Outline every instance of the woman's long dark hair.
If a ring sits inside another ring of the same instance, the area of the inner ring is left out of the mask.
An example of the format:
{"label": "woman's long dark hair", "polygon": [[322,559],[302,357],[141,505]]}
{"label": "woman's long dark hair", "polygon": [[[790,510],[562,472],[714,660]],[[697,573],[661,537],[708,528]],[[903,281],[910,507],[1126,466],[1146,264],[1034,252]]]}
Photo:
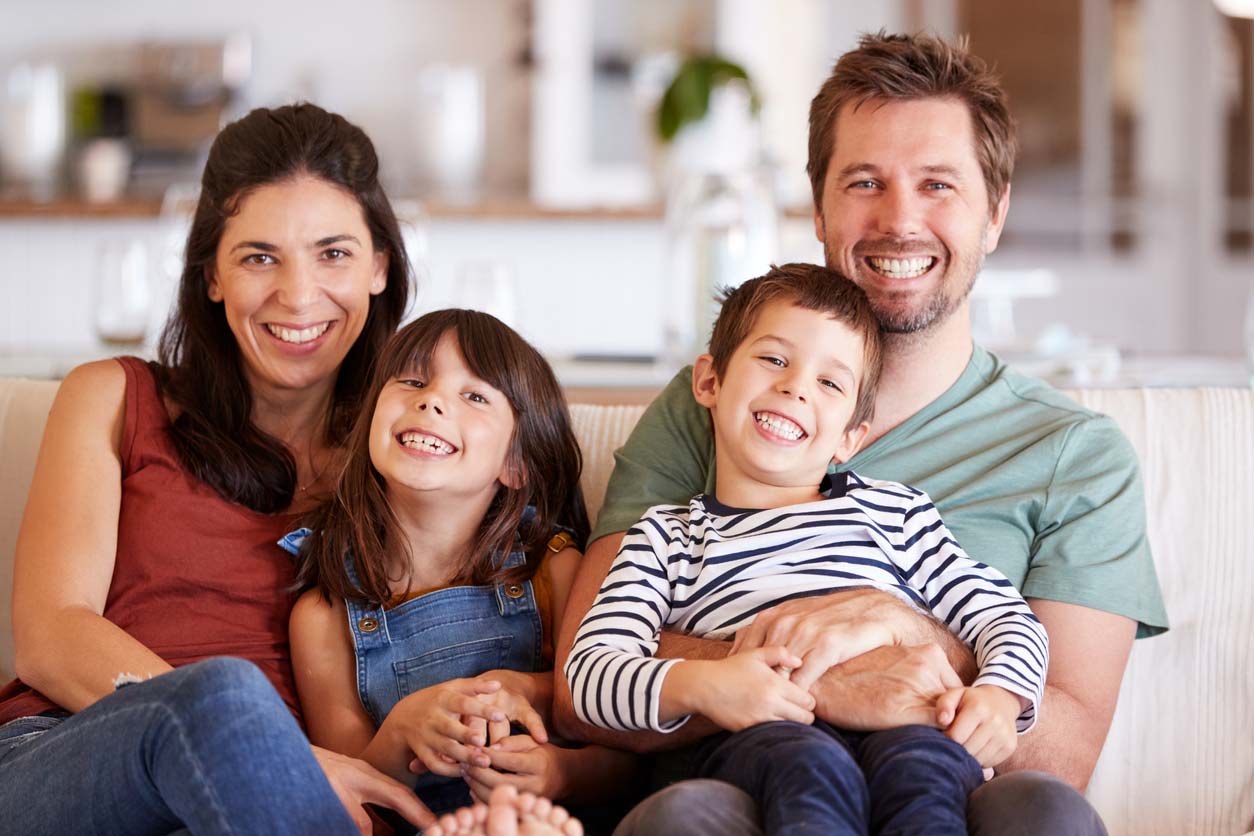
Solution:
{"label": "woman's long dark hair", "polygon": [[251,190],[307,173],[354,194],[363,211],[375,251],[388,256],[387,288],[370,299],[365,327],[340,366],[326,427],[326,444],[340,447],[363,401],[362,396],[373,362],[404,316],[410,295],[410,275],[406,252],[393,210],[378,180],[379,164],[373,145],[363,131],[340,116],[308,103],[269,109],[257,109],[223,129],[212,144],[202,178],[202,187],[187,243],[176,307],[160,336],[156,372],[162,390],[180,409],[170,431],[181,462],[187,470],[227,499],[263,513],[279,512],[291,504],[298,469],[285,444],[257,428],[250,419],[253,399],[245,378],[238,346],[227,322],[223,305],[209,300],[207,286],[224,226]]}
{"label": "woman's long dark hair", "polygon": [[[298,560],[297,584],[319,587],[326,596],[370,601],[381,606],[389,600],[393,581],[406,580],[411,561],[397,521],[387,501],[385,481],[370,460],[369,443],[375,403],[387,382],[410,374],[422,378],[443,335],[453,332],[467,365],[474,374],[506,396],[516,420],[507,455],[509,469],[522,475],[518,489],[500,485],[476,534],[456,583],[520,582],[533,576],[550,539],[558,527],[572,529],[575,542],[584,542],[590,530],[579,482],[583,462],[562,391],[545,359],[513,330],[488,313],[450,308],[428,314],[403,328],[385,347],[376,366],[365,400],[372,406],[361,411],[348,439],[348,460],[331,498],[304,521],[313,531]],[[495,556],[519,547],[529,556],[525,566],[504,570]],[[347,574],[346,557],[351,555],[359,583],[354,584]],[[534,505],[536,514],[523,526],[524,509]]]}

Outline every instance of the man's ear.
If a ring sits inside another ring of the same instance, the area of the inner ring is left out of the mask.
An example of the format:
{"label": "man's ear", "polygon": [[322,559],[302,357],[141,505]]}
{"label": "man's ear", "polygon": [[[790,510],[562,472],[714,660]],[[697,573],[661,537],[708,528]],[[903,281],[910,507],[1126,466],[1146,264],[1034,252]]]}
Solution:
{"label": "man's ear", "polygon": [[374,270],[370,286],[370,295],[377,295],[385,289],[387,285],[387,277],[389,265],[389,259],[387,253],[383,252],[376,252],[374,255]]}
{"label": "man's ear", "polygon": [[841,442],[833,456],[833,461],[842,464],[846,462],[856,454],[869,433],[869,423],[864,421],[852,428],[845,431],[842,436]]}
{"label": "man's ear", "polygon": [[707,408],[713,408],[716,404],[719,385],[715,371],[713,357],[709,354],[702,354],[694,363],[692,384],[694,398],[701,405]]}
{"label": "man's ear", "polygon": [[813,215],[815,235],[820,244],[826,245],[825,236],[825,227],[822,214],[816,204]]}
{"label": "man's ear", "polygon": [[996,204],[990,207],[990,215],[984,243],[984,251],[985,255],[991,254],[997,247],[1007,218],[1009,207],[1011,187],[1008,183]]}
{"label": "man's ear", "polygon": [[204,276],[206,281],[207,293],[209,299],[214,302],[223,302],[223,296],[213,266],[205,267]]}

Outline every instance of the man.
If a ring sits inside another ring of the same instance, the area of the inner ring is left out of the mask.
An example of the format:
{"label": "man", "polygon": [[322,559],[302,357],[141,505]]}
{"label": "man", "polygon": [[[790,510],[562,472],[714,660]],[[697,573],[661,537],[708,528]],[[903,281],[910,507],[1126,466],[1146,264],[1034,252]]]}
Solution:
{"label": "man", "polygon": [[[844,465],[864,475],[914,484],[929,494],[969,555],[1004,572],[1019,588],[1050,635],[1051,660],[1039,724],[996,778],[970,796],[970,831],[991,834],[1010,822],[1030,833],[1104,832],[1082,796],[1107,733],[1133,637],[1165,630],[1166,619],[1146,540],[1143,497],[1135,455],[1112,421],[1079,408],[1043,384],[1017,374],[972,343],[968,296],[985,256],[996,248],[1008,211],[1014,152],[1013,128],[1002,90],[980,59],[935,37],[878,35],[864,37],[858,48],[842,57],[812,103],[808,162],[815,204],[815,228],[828,264],[863,287],[886,333],[883,375],[867,447]],[[813,689],[817,716],[841,727],[872,729],[908,722],[934,723],[934,696],[972,673],[971,653],[943,627],[883,594],[865,590],[794,600],[763,613],[737,637],[736,649],[783,644],[814,671],[825,670],[840,644],[868,629],[891,632],[892,642],[823,673]],[[627,529],[649,505],[682,502],[715,484],[709,420],[691,396],[690,370],[684,370],[655,401],[616,458],[617,466],[566,612],[558,655],[559,669]],[[625,823],[630,832],[664,831],[670,803],[689,810],[675,832],[731,832],[753,821],[737,791],[703,786],[698,800],[649,799]],[[591,729],[573,719],[568,688],[557,685],[556,720],[566,733],[638,750],[673,748],[710,731],[693,722],[672,735],[632,735]],[[673,636],[663,642],[660,656],[720,658],[731,645]]]}

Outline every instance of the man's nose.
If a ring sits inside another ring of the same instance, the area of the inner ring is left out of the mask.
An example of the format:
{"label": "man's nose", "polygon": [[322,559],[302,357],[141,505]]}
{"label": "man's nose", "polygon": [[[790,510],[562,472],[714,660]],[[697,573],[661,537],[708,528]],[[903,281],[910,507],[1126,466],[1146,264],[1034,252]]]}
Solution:
{"label": "man's nose", "polygon": [[907,187],[889,186],[878,203],[876,219],[878,232],[886,236],[905,238],[915,236],[922,232],[922,207],[919,194]]}

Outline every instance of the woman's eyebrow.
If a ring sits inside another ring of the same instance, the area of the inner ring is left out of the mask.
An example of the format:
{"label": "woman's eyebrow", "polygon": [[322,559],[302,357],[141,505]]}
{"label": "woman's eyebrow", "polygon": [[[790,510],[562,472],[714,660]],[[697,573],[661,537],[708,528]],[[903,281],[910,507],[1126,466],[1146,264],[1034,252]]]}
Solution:
{"label": "woman's eyebrow", "polygon": [[346,241],[352,242],[361,247],[361,242],[357,237],[350,234],[340,234],[322,238],[316,241],[312,246],[316,248],[324,247],[333,244]]}

